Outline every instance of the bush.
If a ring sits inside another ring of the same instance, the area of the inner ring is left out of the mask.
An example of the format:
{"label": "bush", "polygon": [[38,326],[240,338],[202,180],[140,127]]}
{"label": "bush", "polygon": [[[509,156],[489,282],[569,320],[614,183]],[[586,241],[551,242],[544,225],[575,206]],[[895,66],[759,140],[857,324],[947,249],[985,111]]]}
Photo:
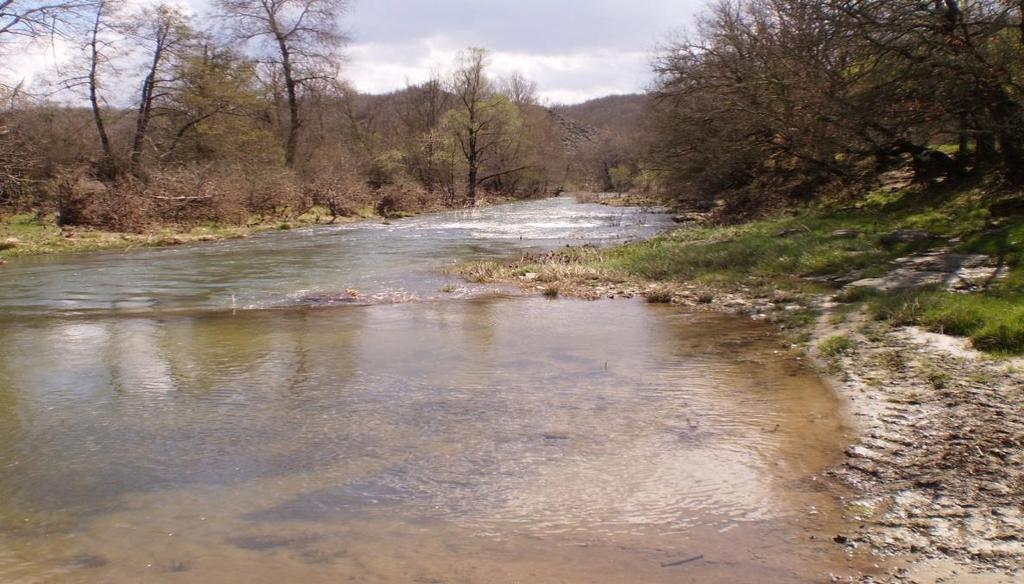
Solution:
{"label": "bush", "polygon": [[645,297],[648,303],[658,303],[665,304],[673,302],[673,295],[670,289],[664,288],[656,288],[650,290],[645,293]]}
{"label": "bush", "polygon": [[142,195],[142,186],[140,182],[130,177],[120,178],[109,184],[100,181],[83,169],[76,169],[61,174],[54,183],[60,226],[76,226],[93,227],[122,232],[143,232],[151,222],[152,209],[151,200]]}

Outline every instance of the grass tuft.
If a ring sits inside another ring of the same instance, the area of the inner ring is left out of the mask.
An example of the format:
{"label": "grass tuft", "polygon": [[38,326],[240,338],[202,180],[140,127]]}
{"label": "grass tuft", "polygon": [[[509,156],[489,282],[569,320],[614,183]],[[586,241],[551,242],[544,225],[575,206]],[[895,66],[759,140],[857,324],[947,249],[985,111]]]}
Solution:
{"label": "grass tuft", "polygon": [[819,346],[819,351],[824,357],[831,358],[835,358],[846,355],[852,352],[854,348],[854,342],[848,336],[842,335],[837,335],[824,340]]}
{"label": "grass tuft", "polygon": [[673,302],[673,293],[668,288],[655,288],[647,291],[644,295],[648,303],[657,304],[667,304]]}

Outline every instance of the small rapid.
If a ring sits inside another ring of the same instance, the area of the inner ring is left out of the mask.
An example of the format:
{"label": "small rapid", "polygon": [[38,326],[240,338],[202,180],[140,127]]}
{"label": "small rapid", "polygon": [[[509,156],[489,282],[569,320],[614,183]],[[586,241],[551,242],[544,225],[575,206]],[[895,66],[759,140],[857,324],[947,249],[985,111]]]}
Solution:
{"label": "small rapid", "polygon": [[207,310],[270,308],[320,302],[354,290],[367,300],[392,302],[439,297],[439,290],[452,281],[443,274],[444,268],[458,261],[510,257],[521,251],[545,250],[566,245],[609,244],[649,237],[671,225],[668,216],[639,209],[576,203],[571,196],[419,216],[386,224],[374,221],[260,234],[246,239],[171,248],[23,258],[0,268],[0,318],[24,316],[172,313]]}

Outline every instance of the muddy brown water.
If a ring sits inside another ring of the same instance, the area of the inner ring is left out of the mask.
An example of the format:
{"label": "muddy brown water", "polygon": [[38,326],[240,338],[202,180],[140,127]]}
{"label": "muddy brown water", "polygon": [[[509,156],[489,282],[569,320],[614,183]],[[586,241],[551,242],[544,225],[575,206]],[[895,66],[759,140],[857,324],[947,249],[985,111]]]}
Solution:
{"label": "muddy brown water", "polygon": [[[835,396],[810,372],[780,350],[780,339],[767,327],[729,316],[692,313],[636,301],[583,302],[490,294],[482,290],[437,294],[447,279],[419,266],[416,254],[388,263],[381,274],[345,273],[348,260],[323,268],[332,256],[326,237],[353,259],[363,238],[377,246],[366,253],[401,255],[369,226],[269,237],[196,250],[222,265],[233,254],[280,269],[276,272],[228,276],[177,250],[121,254],[69,257],[13,264],[4,279],[21,274],[28,280],[0,295],[0,582],[55,582],[817,582],[848,565],[844,550],[828,538],[844,528],[834,494],[815,477],[836,461],[849,437]],[[433,268],[457,259],[563,245],[566,240],[616,240],[648,236],[661,219],[558,199],[487,212],[416,219],[422,229],[399,225],[397,246],[426,241]],[[325,307],[304,290],[351,283],[389,302]],[[192,265],[209,281],[202,293],[185,289],[195,270],[167,277]],[[58,275],[78,272],[96,284],[62,283]],[[419,301],[392,303],[395,288]],[[302,265],[293,265],[302,250],[319,256]],[[516,221],[530,237],[514,238]]]}

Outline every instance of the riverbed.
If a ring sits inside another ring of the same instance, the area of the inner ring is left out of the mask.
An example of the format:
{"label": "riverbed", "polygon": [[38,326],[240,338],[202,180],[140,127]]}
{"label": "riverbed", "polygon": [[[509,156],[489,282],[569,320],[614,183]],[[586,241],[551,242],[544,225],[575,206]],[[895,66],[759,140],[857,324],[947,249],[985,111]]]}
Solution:
{"label": "riverbed", "polygon": [[585,244],[604,245],[649,237],[669,226],[667,217],[642,210],[580,204],[566,197],[395,221],[306,229],[196,247],[20,259],[5,267],[0,297],[0,580],[6,582],[679,582],[818,582],[846,568],[851,559],[831,537],[846,530],[835,492],[819,476],[837,462],[851,439],[838,401],[826,385],[787,351],[770,327],[738,318],[634,301],[553,300],[459,282],[444,273],[454,263]]}

